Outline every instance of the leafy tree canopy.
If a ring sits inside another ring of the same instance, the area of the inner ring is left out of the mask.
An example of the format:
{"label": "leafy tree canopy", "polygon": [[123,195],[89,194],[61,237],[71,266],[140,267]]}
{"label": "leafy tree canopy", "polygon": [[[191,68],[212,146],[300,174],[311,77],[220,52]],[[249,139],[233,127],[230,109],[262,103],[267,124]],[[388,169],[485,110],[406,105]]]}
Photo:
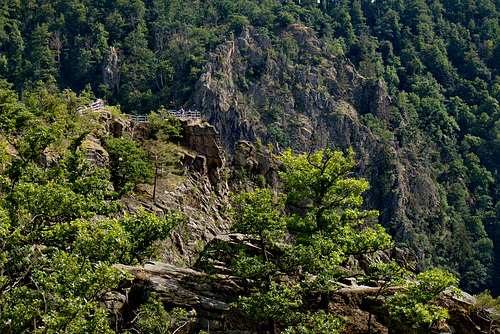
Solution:
{"label": "leafy tree canopy", "polygon": [[[96,123],[85,119],[76,111],[76,107],[89,100],[68,91],[58,94],[48,93],[43,85],[26,94],[26,101],[19,101],[16,95],[5,82],[0,90],[1,104],[0,128],[4,129],[2,140],[2,157],[3,167],[0,178],[0,327],[2,332],[15,333],[35,332],[58,333],[109,333],[107,314],[98,304],[99,297],[106,291],[117,287],[119,282],[129,276],[123,271],[111,267],[113,263],[136,264],[152,255],[155,241],[167,237],[171,229],[184,218],[174,213],[161,217],[143,211],[116,217],[124,208],[116,201],[125,193],[112,191],[109,171],[93,167],[85,158],[85,151],[81,145],[89,131],[97,130]],[[54,157],[50,164],[41,164],[40,159]]]}
{"label": "leafy tree canopy", "polygon": [[[235,274],[254,287],[241,296],[233,306],[240,308],[273,331],[279,325],[287,328],[284,333],[338,333],[344,328],[344,322],[327,313],[329,294],[339,287],[336,282],[346,276],[365,276],[369,279],[382,279],[388,284],[379,288],[379,293],[389,285],[398,284],[406,285],[404,279],[410,274],[394,263],[374,265],[371,275],[361,272],[351,272],[341,268],[351,256],[372,253],[392,246],[391,238],[381,226],[372,223],[367,219],[377,215],[374,211],[359,210],[362,200],[361,194],[369,187],[365,180],[353,178],[351,172],[355,165],[353,151],[346,154],[324,150],[313,153],[296,155],[287,150],[282,158],[285,170],[280,174],[284,181],[283,194],[275,194],[271,189],[257,189],[252,192],[243,191],[232,196],[233,231],[245,234],[247,242],[256,244],[252,247],[246,242],[240,248],[229,249],[230,266]],[[445,289],[456,281],[451,274],[436,270],[422,273],[400,293],[396,294],[389,303],[391,314],[398,324],[412,323],[417,327],[421,324],[448,318],[445,309],[430,302]],[[305,314],[299,311],[313,294],[320,294],[319,312]],[[290,279],[282,281],[280,277],[286,274]]]}

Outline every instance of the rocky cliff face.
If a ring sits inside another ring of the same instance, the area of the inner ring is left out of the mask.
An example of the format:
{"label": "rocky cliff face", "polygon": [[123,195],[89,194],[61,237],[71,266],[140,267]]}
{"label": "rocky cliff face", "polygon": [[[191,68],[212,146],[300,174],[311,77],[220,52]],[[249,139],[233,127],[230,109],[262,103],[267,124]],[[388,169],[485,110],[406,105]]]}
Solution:
{"label": "rocky cliff face", "polygon": [[111,46],[105,56],[102,68],[103,83],[108,86],[113,90],[118,90],[120,82],[120,72],[121,68],[120,57],[115,47]]}
{"label": "rocky cliff face", "polygon": [[[226,167],[224,152],[219,142],[219,135],[213,126],[203,122],[182,121],[183,130],[181,167],[183,171],[182,175],[160,178],[157,185],[156,200],[152,202],[153,192],[153,186],[145,184],[139,185],[137,191],[123,200],[128,210],[137,211],[141,206],[162,216],[165,212],[178,211],[186,217],[184,223],[173,231],[169,239],[164,241],[159,252],[160,259],[165,262],[180,265],[189,265],[195,262],[204,246],[217,235],[226,232],[230,223],[224,212],[223,208],[227,205],[227,197],[229,190],[227,182],[228,178],[222,174]],[[134,132],[136,138],[141,138],[148,131],[149,123],[141,123],[127,122],[124,126],[125,132]]]}
{"label": "rocky cliff face", "polygon": [[[186,217],[183,224],[175,229],[168,240],[164,241],[159,250],[159,259],[165,262],[184,266],[193,265],[204,246],[217,235],[227,232],[230,224],[228,218],[224,216],[224,208],[227,204],[227,196],[229,192],[228,180],[230,171],[226,165],[225,154],[219,142],[219,135],[215,128],[207,123],[198,121],[182,121],[183,137],[178,154],[182,156],[179,168],[182,172],[158,179],[156,194],[156,198],[153,202],[153,184],[138,184],[132,195],[128,195],[122,200],[127,212],[136,212],[142,207],[161,216],[168,212],[177,211]],[[141,142],[147,138],[151,128],[151,124],[147,122],[141,123],[132,121],[125,117],[120,119],[104,116],[95,120],[101,124],[99,132],[90,135],[82,144],[82,148],[86,148],[86,159],[97,167],[108,167],[109,160],[107,151],[102,147],[100,138],[130,136],[134,141]],[[44,154],[43,165],[48,166],[55,161],[49,156]]]}
{"label": "rocky cliff face", "polygon": [[[226,274],[210,275],[197,270],[189,269],[159,262],[150,262],[142,266],[115,266],[130,272],[134,277],[133,283],[125,284],[123,289],[107,293],[102,302],[110,312],[110,320],[119,326],[132,319],[137,315],[132,311],[136,305],[146,301],[149,295],[154,292],[168,308],[179,307],[187,309],[187,315],[179,326],[179,333],[198,333],[202,330],[219,334],[247,334],[268,333],[265,328],[259,327],[255,321],[230,306],[244,290],[241,280]],[[345,284],[339,283],[339,289],[330,293],[328,311],[336,316],[347,320],[346,333],[355,334],[364,334],[368,332],[368,325],[370,321],[370,334],[389,334],[390,319],[383,303],[401,287],[389,288],[381,292],[379,287],[373,286],[358,285],[354,280]],[[431,327],[420,333],[467,333],[496,333],[492,327],[494,315],[484,310],[469,310],[476,299],[465,293],[460,297],[450,297],[446,291],[437,302],[449,310],[451,317],[447,322],[436,323]],[[310,298],[306,306],[309,311],[318,307],[319,294]],[[417,333],[413,328],[401,329],[400,333]],[[379,254],[379,258],[389,258],[389,254]]]}
{"label": "rocky cliff face", "polygon": [[[206,123],[196,123],[190,126],[185,123],[183,134],[183,145],[188,148],[198,153],[198,158],[202,160],[198,164],[203,170],[202,172],[208,175],[210,182],[215,185],[221,183],[223,180],[220,172],[225,165],[225,153],[220,145],[219,134],[214,127]],[[191,156],[193,163],[196,163],[196,157]]]}
{"label": "rocky cliff face", "polygon": [[[216,129],[208,124],[199,122],[192,123],[184,122],[184,156],[182,160],[185,173],[177,179],[171,177],[159,180],[156,201],[152,200],[152,185],[138,185],[134,194],[122,200],[128,211],[137,211],[141,207],[161,215],[173,210],[183,213],[187,219],[160,246],[159,257],[162,262],[151,262],[141,266],[116,266],[131,273],[134,278],[115,291],[106,292],[101,301],[108,310],[113,328],[122,328],[136,317],[136,308],[155,292],[167,308],[181,307],[187,310],[187,315],[178,333],[198,333],[201,329],[211,333],[238,334],[264,333],[265,329],[258,327],[254,321],[229,305],[243,292],[242,283],[223,267],[218,268],[219,274],[207,274],[199,270],[203,265],[203,261],[198,261],[203,250],[221,243],[231,244],[243,240],[242,236],[229,234],[230,219],[224,215],[228,192],[236,182],[242,188],[255,186],[260,180],[277,189],[280,184],[278,173],[281,167],[280,162],[268,147],[241,141],[236,144],[231,163],[227,165]],[[380,295],[377,287],[358,285],[354,279],[346,282],[339,282],[339,290],[330,294],[328,309],[335,316],[348,319],[347,332],[365,334],[371,313],[371,333],[388,333],[389,320],[383,301],[395,291],[390,289]],[[473,303],[473,299],[456,299],[444,296],[440,302],[448,307],[452,315],[450,322],[438,324],[426,333],[473,333],[489,328],[485,321],[490,315],[469,311],[468,307]],[[352,259],[350,270],[361,271],[371,262],[386,262],[392,259],[403,265],[415,259],[413,253],[407,249],[396,249]],[[121,136],[126,133],[139,140],[148,132],[149,123],[135,123],[128,120],[103,119],[103,135]],[[98,161],[107,155],[95,138],[91,138],[86,145],[90,148],[87,159]],[[413,159],[403,162],[398,162],[395,175],[404,175],[404,167],[418,169],[418,165],[412,167]],[[308,309],[318,308],[319,296],[313,296],[308,302]],[[414,205],[426,205],[435,198],[430,197],[416,199]],[[422,181],[417,178],[402,186],[410,188]],[[384,152],[390,157],[399,158],[398,154],[393,149]],[[370,171],[369,165],[365,164],[366,171]]]}
{"label": "rocky cliff face", "polygon": [[[414,223],[425,219],[427,214],[439,206],[438,192],[428,172],[429,164],[428,152],[420,152],[418,142],[410,142],[403,150],[394,138],[386,138],[371,131],[362,118],[369,113],[382,124],[390,127],[393,121],[389,108],[395,108],[381,81],[360,76],[347,58],[333,56],[324,43],[313,35],[310,29],[293,23],[283,31],[278,43],[250,28],[244,28],[238,36],[219,45],[209,58],[203,73],[196,85],[193,101],[206,118],[220,133],[222,146],[230,153],[238,140],[255,141],[258,137],[264,144],[271,143],[275,148],[282,149],[288,147],[300,151],[325,148],[345,149],[352,146],[357,153],[358,164],[357,175],[367,178],[373,188],[367,193],[367,206],[381,211],[381,221],[399,241],[412,241],[415,237]],[[421,251],[418,255],[422,261],[426,255]]]}
{"label": "rocky cliff face", "polygon": [[[287,143],[297,149],[306,150],[313,140],[318,147],[325,147],[332,142],[343,141],[342,147],[357,145],[367,147],[368,142],[373,141],[373,136],[367,128],[358,126],[357,118],[359,114],[371,113],[383,119],[388,117],[388,108],[390,101],[381,82],[359,76],[350,62],[346,59],[332,56],[321,41],[314,38],[310,29],[294,24],[283,31],[283,38],[287,38],[301,56],[293,62],[285,53],[285,46],[273,44],[267,36],[259,34],[252,28],[245,28],[235,40],[221,44],[211,56],[196,86],[194,101],[206,116],[208,121],[220,131],[222,143],[226,150],[231,150],[237,140],[244,139],[254,141],[258,138],[282,147]],[[270,124],[286,133],[290,133],[289,138],[281,138],[271,129]]]}

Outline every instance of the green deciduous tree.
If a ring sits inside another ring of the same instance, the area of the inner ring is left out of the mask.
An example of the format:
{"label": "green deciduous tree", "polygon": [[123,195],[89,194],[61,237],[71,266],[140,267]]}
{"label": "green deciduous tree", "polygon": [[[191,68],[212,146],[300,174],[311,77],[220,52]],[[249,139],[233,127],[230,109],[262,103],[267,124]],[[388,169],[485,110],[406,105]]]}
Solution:
{"label": "green deciduous tree", "polygon": [[[59,100],[55,98],[51,99],[49,93],[27,94],[25,103],[18,101],[10,90],[2,88],[0,94],[3,99],[0,126],[6,129],[12,124],[12,129],[23,131],[15,135],[7,132],[4,138],[10,140],[16,152],[11,159],[12,165],[5,164],[0,179],[0,331],[8,333],[42,332],[49,333],[110,333],[106,312],[99,305],[99,298],[106,291],[116,287],[128,275],[111,267],[113,263],[133,264],[142,261],[153,253],[155,240],[166,238],[169,232],[183,217],[171,213],[163,218],[146,212],[110,219],[109,215],[117,215],[124,208],[116,201],[122,194],[111,191],[110,174],[107,170],[94,169],[85,158],[85,151],[81,145],[87,134],[84,130],[74,137],[82,130],[75,122],[75,112],[69,107],[75,96],[66,92],[66,104],[51,103]],[[54,138],[47,136],[43,125],[50,120],[61,129]],[[52,164],[39,166],[35,161],[56,151],[56,143],[60,146]]]}
{"label": "green deciduous tree", "polygon": [[253,317],[258,321],[263,323],[270,322],[270,330],[275,330],[274,326],[276,322],[287,323],[296,320],[298,315],[296,311],[303,303],[302,300],[301,290],[298,285],[290,287],[286,285],[277,284],[273,282],[270,285],[268,290],[255,292],[248,296],[241,296],[234,305],[239,307]]}
{"label": "green deciduous tree", "polygon": [[250,236],[252,240],[256,241],[259,248],[259,254],[249,259],[245,252],[240,253],[239,257],[234,265],[238,274],[246,279],[265,279],[269,288],[272,277],[276,273],[277,267],[276,259],[271,260],[269,252],[284,236],[286,223],[280,212],[283,208],[283,204],[271,189],[257,189],[253,192],[247,192],[243,191],[232,198],[234,224],[232,228],[235,232],[242,233]]}
{"label": "green deciduous tree", "polygon": [[171,141],[178,140],[182,138],[182,126],[180,120],[168,114],[168,111],[165,110],[163,106],[156,112],[158,113],[151,112],[149,116],[149,120],[151,124],[151,130],[149,136],[152,140]]}
{"label": "green deciduous tree", "polygon": [[325,313],[324,310],[320,310],[315,313],[307,312],[309,313],[301,315],[298,324],[288,327],[282,334],[334,334],[343,333],[345,329],[346,320],[335,318],[334,315]]}
{"label": "green deciduous tree", "polygon": [[[241,192],[232,199],[234,224],[233,230],[244,234],[247,242],[253,242],[257,247],[246,244],[236,250],[236,260],[231,263],[235,274],[252,282],[257,289],[239,299],[234,305],[241,308],[261,323],[267,323],[272,331],[278,325],[291,325],[284,333],[338,333],[343,327],[344,323],[326,312],[330,293],[335,287],[335,282],[345,276],[361,273],[348,273],[340,267],[350,256],[371,253],[392,246],[391,239],[381,226],[369,223],[368,218],[376,216],[377,212],[358,209],[362,202],[362,194],[368,187],[366,180],[353,178],[350,174],[355,165],[354,154],[350,149],[346,156],[339,152],[325,150],[314,153],[294,155],[289,150],[283,155],[284,169],[280,174],[284,182],[282,195],[276,195],[272,190],[258,189],[253,192]],[[444,309],[429,303],[455,280],[448,272],[430,271],[419,274],[416,281],[404,282],[409,273],[393,262],[386,264],[375,265],[367,279],[382,280],[387,283],[380,287],[377,296],[390,286],[398,284],[407,285],[402,293],[398,293],[390,300],[391,313],[399,327],[405,321],[415,321],[416,326],[424,322],[431,322],[444,319],[448,316]],[[305,297],[319,293],[321,297],[318,307],[323,310],[314,313],[302,314],[298,312],[305,302]],[[279,279],[285,272],[295,285]],[[289,236],[286,243],[275,243],[285,235]]]}
{"label": "green deciduous tree", "polygon": [[458,281],[449,272],[445,272],[438,270],[430,270],[419,274],[416,281],[409,282],[402,292],[396,292],[394,296],[388,300],[387,304],[389,308],[391,317],[399,326],[404,325],[408,325],[414,328],[418,327],[423,323],[430,323],[440,320],[444,320],[450,316],[445,308],[432,303],[438,295],[451,285]]}
{"label": "green deciduous tree", "polygon": [[175,308],[170,312],[165,311],[164,305],[155,293],[149,297],[148,302],[140,306],[137,311],[137,319],[134,325],[134,329],[138,330],[139,333],[150,334],[166,334],[175,333],[180,328],[187,324],[187,321],[181,321],[186,315],[186,310],[179,308]]}
{"label": "green deciduous tree", "polygon": [[[328,302],[328,293],[334,289],[334,281],[345,275],[340,271],[340,265],[352,255],[372,252],[391,246],[390,238],[380,226],[370,227],[362,223],[366,218],[376,216],[376,212],[357,209],[362,202],[361,194],[367,189],[368,185],[366,181],[350,177],[349,174],[355,164],[352,151],[345,157],[342,153],[327,150],[309,154],[294,155],[288,150],[282,158],[286,169],[280,174],[284,181],[284,195],[276,195],[272,190],[258,189],[253,192],[242,192],[232,198],[234,224],[233,230],[244,234],[257,245],[259,252],[253,252],[246,246],[239,252],[237,260],[232,263],[232,268],[237,275],[260,284],[260,291],[239,298],[237,305],[262,322],[268,322],[272,330],[277,323],[295,323],[296,327],[290,328],[290,333],[297,333],[308,327],[312,323],[320,323],[322,328],[310,333],[327,333],[330,329],[334,332],[342,327],[342,323],[323,312],[301,316],[298,310],[307,294],[321,292],[323,308]],[[280,273],[286,273],[297,278],[300,285],[292,286],[275,282]],[[276,243],[289,233],[294,234],[293,243],[286,245]],[[288,210],[297,213],[291,215],[284,213]],[[287,210],[283,210],[286,204]]]}
{"label": "green deciduous tree", "polygon": [[167,111],[162,107],[158,114],[152,112],[149,117],[151,128],[149,135],[150,139],[145,142],[145,147],[149,155],[149,160],[154,166],[154,179],[153,200],[156,200],[156,195],[157,181],[159,176],[171,173],[179,172],[176,166],[180,161],[180,156],[176,151],[176,146],[172,141],[182,139],[182,127],[179,119],[168,115]]}
{"label": "green deciduous tree", "polygon": [[232,17],[229,25],[229,29],[232,30],[239,31],[243,28],[249,25],[249,22],[247,18],[243,16],[237,15],[236,15]]}
{"label": "green deciduous tree", "polygon": [[[297,234],[297,242],[291,253],[290,261],[296,266],[302,269],[301,275],[318,289],[327,292],[332,288],[331,283],[332,278],[341,275],[338,269],[339,265],[351,255],[374,252],[391,246],[391,238],[379,224],[372,227],[367,226],[364,220],[378,215],[376,211],[358,210],[362,202],[362,193],[368,189],[368,183],[364,180],[349,176],[355,165],[354,154],[351,149],[346,157],[340,152],[333,152],[327,150],[314,153],[295,156],[289,151],[285,152],[283,159],[287,170],[279,174],[284,180],[284,189],[286,196],[287,204],[300,211],[291,216],[289,222],[289,229]],[[312,282],[306,277],[317,277]],[[323,295],[323,302],[326,302],[327,295]]]}
{"label": "green deciduous tree", "polygon": [[154,174],[153,172],[153,168],[149,163],[147,159],[147,152],[138,146],[138,144],[127,137],[121,138],[110,138],[105,141],[105,148],[109,154],[110,164],[111,179],[114,185],[119,189],[123,188],[128,183],[150,182]]}

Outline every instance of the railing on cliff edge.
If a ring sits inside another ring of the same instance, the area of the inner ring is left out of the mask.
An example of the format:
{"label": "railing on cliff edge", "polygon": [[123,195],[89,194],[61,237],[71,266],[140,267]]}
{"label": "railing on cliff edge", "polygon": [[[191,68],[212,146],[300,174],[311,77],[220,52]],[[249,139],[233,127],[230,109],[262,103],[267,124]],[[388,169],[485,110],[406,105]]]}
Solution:
{"label": "railing on cliff edge", "polygon": [[111,118],[111,114],[110,110],[105,107],[103,100],[99,98],[94,102],[88,105],[78,107],[76,111],[82,114],[85,114],[91,111],[103,114],[107,118]]}
{"label": "railing on cliff edge", "polygon": [[[88,105],[79,107],[77,111],[84,114],[90,111],[101,113],[107,118],[111,118],[111,114],[110,110],[106,108],[102,99],[97,99],[96,101]],[[167,119],[171,116],[182,120],[193,119],[201,119],[201,111],[192,111],[190,110],[186,111],[182,108],[179,110],[167,110],[163,120]],[[149,116],[125,114],[129,119],[135,122],[150,122]]]}

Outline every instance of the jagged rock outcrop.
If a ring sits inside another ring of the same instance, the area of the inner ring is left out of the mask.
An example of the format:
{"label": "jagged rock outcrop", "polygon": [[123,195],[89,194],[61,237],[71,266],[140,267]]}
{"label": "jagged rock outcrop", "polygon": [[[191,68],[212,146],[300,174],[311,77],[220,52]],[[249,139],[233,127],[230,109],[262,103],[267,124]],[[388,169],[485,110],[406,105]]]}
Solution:
{"label": "jagged rock outcrop", "polygon": [[[154,291],[167,308],[180,307],[188,310],[186,323],[177,333],[197,333],[202,330],[220,334],[262,333],[266,331],[255,322],[236,309],[230,307],[230,303],[235,301],[240,294],[245,293],[241,281],[229,275],[221,274],[211,275],[195,270],[158,262],[150,262],[142,266],[130,266],[116,265],[116,268],[123,269],[131,273],[135,277],[131,285],[125,285],[124,289],[106,293],[102,302],[110,311],[110,321],[122,323],[129,321],[135,317],[134,308],[148,298]],[[396,291],[400,291],[402,287],[390,287],[380,291],[379,287],[359,285],[354,280],[348,285],[339,283],[339,289],[330,293],[328,310],[337,317],[347,319],[346,332],[352,334],[366,334],[371,313],[371,333],[389,333],[390,321],[387,310],[384,306],[386,300]],[[464,293],[459,297],[452,297],[449,289],[440,296],[438,304],[446,306],[451,316],[448,321],[437,323],[421,333],[462,333],[466,334],[479,333],[496,333],[488,319],[492,320],[496,316],[486,310],[470,310],[475,301],[474,297]],[[312,296],[306,302],[307,309],[311,311],[318,307],[318,296]],[[416,333],[414,328],[402,328],[398,333]],[[228,238],[221,238],[218,242],[224,242]]]}
{"label": "jagged rock outcrop", "polygon": [[[280,115],[271,115],[271,119],[276,125],[289,132],[295,127],[304,130],[300,137],[290,142],[295,148],[304,150],[312,139],[316,140],[315,133],[318,125],[331,123],[333,113],[337,116],[347,115],[355,120],[358,116],[355,110],[358,106],[365,113],[370,112],[377,115],[386,113],[389,100],[380,81],[360,77],[347,59],[332,57],[323,42],[315,38],[310,29],[294,24],[283,31],[283,36],[290,38],[297,44],[300,53],[305,57],[321,57],[317,66],[311,63],[304,64],[290,64],[285,55],[272,55],[269,49],[273,47],[269,38],[256,32],[253,28],[245,28],[235,41],[228,41],[218,46],[207,62],[204,72],[197,83],[194,97],[194,101],[209,121],[220,131],[222,143],[226,150],[231,149],[239,139],[255,141],[257,136],[266,142],[280,143],[266,126],[269,110],[273,107],[279,108]],[[355,138],[372,135],[367,129],[357,129],[362,135]],[[323,133],[336,133],[335,129],[326,129]],[[251,107],[246,99],[250,99],[254,101]],[[345,87],[352,87],[352,91],[347,91]],[[320,143],[317,147],[322,147],[325,143]]]}
{"label": "jagged rock outcrop", "polygon": [[177,211],[186,217],[183,223],[172,231],[169,238],[161,243],[158,253],[160,258],[163,262],[186,266],[194,263],[198,258],[205,245],[213,239],[216,235],[226,233],[230,225],[230,221],[224,214],[223,208],[227,205],[227,195],[229,191],[227,185],[213,186],[208,177],[196,173],[191,176],[179,176],[176,180],[168,179],[158,179],[156,198],[154,202],[152,201],[153,191],[153,185],[139,185],[134,195],[128,196],[122,200],[128,211],[135,212],[142,207],[161,216],[168,212]]}
{"label": "jagged rock outcrop", "polygon": [[103,78],[103,83],[109,87],[110,89],[118,91],[120,82],[120,73],[121,67],[119,54],[115,47],[111,46],[106,54],[105,53],[102,70]]}
{"label": "jagged rock outcrop", "polygon": [[[40,155],[36,162],[39,167],[43,169],[50,169],[56,167],[58,163],[57,161],[59,157],[60,158],[58,154],[54,154],[51,150],[48,149]],[[14,156],[12,157],[17,157],[17,152],[13,147],[9,145],[8,154]]]}
{"label": "jagged rock outcrop", "polygon": [[[134,275],[134,285],[139,288],[130,287],[129,298],[137,302],[145,301],[153,291],[167,307],[182,307],[188,311],[187,325],[183,327],[178,333],[197,333],[201,330],[208,330],[212,333],[230,333],[234,324],[228,321],[231,317],[231,309],[229,303],[235,300],[242,290],[240,286],[228,276],[211,276],[198,271],[158,262],[150,262],[141,267],[118,265],[114,266],[119,269],[124,269]],[[133,315],[126,313],[126,304],[121,307],[125,312],[120,315],[126,319]],[[113,308],[116,304],[110,303],[108,298],[108,302]],[[120,293],[114,291],[115,295]]]}
{"label": "jagged rock outcrop", "polygon": [[[259,33],[251,27],[244,28],[234,40],[228,40],[218,46],[210,55],[195,88],[193,102],[206,118],[220,132],[222,145],[229,153],[239,140],[254,142],[259,138],[266,147],[269,142],[278,150],[289,146],[298,151],[331,147],[342,150],[352,147],[357,154],[358,165],[356,174],[369,180],[372,187],[367,193],[366,207],[379,210],[382,224],[399,240],[411,242],[415,237],[415,224],[439,206],[439,196],[433,181],[427,172],[431,163],[428,153],[420,151],[418,142],[407,144],[404,151],[393,137],[384,137],[383,129],[364,126],[371,121],[360,121],[367,114],[371,114],[376,121],[390,128],[393,121],[390,111],[394,106],[381,81],[360,76],[350,61],[341,56],[333,56],[322,40],[316,38],[310,29],[298,24],[293,24],[282,30],[281,37],[286,43],[274,44],[268,36]],[[400,110],[403,118],[400,122],[405,122],[405,110]],[[248,168],[253,168],[253,161],[247,161]],[[425,255],[422,251],[418,259],[423,260]]]}
{"label": "jagged rock outcrop", "polygon": [[[143,208],[162,216],[168,212],[177,211],[186,217],[183,223],[172,232],[170,238],[164,241],[160,248],[160,260],[180,265],[188,265],[194,263],[205,244],[209,242],[217,235],[226,232],[231,222],[224,216],[223,209],[227,204],[227,195],[229,191],[227,178],[223,177],[222,172],[226,167],[225,154],[221,147],[218,134],[214,127],[205,122],[197,121],[182,121],[183,137],[179,154],[183,156],[179,168],[183,172],[163,178],[158,179],[156,190],[156,200],[152,201],[154,186],[150,184],[138,184],[134,192],[122,199],[126,212],[135,212]],[[151,129],[151,122],[135,122],[128,118],[101,117],[94,120],[102,125],[98,131],[88,136],[81,146],[86,152],[85,158],[97,167],[107,167],[109,160],[108,154],[101,144],[101,139],[110,136],[119,138],[126,135],[138,142],[148,139]],[[48,153],[43,156],[44,164],[48,166],[52,160]]]}
{"label": "jagged rock outcrop", "polygon": [[93,138],[85,140],[82,144],[81,148],[85,149],[85,159],[89,161],[93,165],[98,168],[104,168],[108,166],[109,160],[109,155],[107,151],[102,147],[98,141]]}
{"label": "jagged rock outcrop", "polygon": [[355,94],[353,103],[357,111],[361,114],[371,113],[379,119],[388,122],[390,121],[389,108],[392,102],[389,96],[387,95],[385,87],[381,80],[365,80],[360,83],[360,90]]}
{"label": "jagged rock outcrop", "polygon": [[[228,186],[222,175],[222,171],[225,167],[225,161],[224,152],[220,146],[218,133],[213,126],[203,122],[182,121],[183,138],[181,143],[184,149],[181,168],[185,171],[182,175],[172,175],[167,178],[159,178],[156,191],[156,199],[152,202],[153,192],[153,185],[143,184],[138,186],[135,194],[128,196],[122,200],[128,211],[135,212],[142,207],[161,216],[167,212],[177,211],[186,217],[183,223],[173,230],[168,240],[163,241],[159,253],[160,259],[165,262],[181,265],[189,265],[195,262],[206,244],[212,240],[216,235],[223,233],[229,228],[230,222],[223,212],[223,208],[227,205]],[[124,131],[138,140],[146,137],[150,129],[150,123],[137,123],[127,120],[123,125]]]}
{"label": "jagged rock outcrop", "polygon": [[240,141],[236,143],[231,164],[232,172],[239,177],[242,177],[244,173],[248,175],[259,175],[263,176],[269,186],[274,189],[278,189],[281,184],[278,172],[282,167],[281,161],[272,153],[270,149],[261,145],[254,145],[247,141]]}
{"label": "jagged rock outcrop", "polygon": [[194,158],[192,163],[200,166],[204,173],[207,173],[211,182],[215,184],[222,182],[220,171],[225,165],[225,161],[224,152],[220,144],[219,134],[213,126],[205,122],[194,122],[196,123],[184,124],[183,130],[183,137],[182,144],[186,147],[197,152],[198,152],[198,159]]}

